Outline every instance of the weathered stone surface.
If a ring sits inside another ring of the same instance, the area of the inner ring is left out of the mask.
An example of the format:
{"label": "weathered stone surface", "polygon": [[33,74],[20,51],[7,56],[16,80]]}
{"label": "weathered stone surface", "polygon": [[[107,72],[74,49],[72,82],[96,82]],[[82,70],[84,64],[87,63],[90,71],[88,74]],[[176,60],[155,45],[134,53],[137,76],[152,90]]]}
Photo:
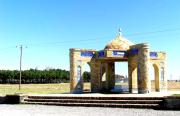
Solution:
{"label": "weathered stone surface", "polygon": [[117,36],[116,38],[111,41],[111,42],[106,45],[104,49],[114,49],[123,50],[127,50],[130,48],[128,47],[134,44],[130,41],[121,36]]}

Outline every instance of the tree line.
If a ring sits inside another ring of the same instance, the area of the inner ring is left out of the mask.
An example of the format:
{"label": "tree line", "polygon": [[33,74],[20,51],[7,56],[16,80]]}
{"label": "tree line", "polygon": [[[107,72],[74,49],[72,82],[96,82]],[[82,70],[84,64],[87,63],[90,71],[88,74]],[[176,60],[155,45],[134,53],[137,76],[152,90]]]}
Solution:
{"label": "tree line", "polygon": [[[70,75],[69,71],[60,69],[49,69],[44,70],[30,69],[31,70],[26,70],[22,71],[22,75],[21,82],[23,84],[32,84],[30,83],[38,84],[43,83],[41,84],[48,83],[65,83],[70,81]],[[21,73],[17,70],[0,70],[0,84],[18,84],[19,82],[19,73]],[[85,72],[84,71],[83,76],[85,82],[89,82],[90,80],[90,74],[89,72]]]}

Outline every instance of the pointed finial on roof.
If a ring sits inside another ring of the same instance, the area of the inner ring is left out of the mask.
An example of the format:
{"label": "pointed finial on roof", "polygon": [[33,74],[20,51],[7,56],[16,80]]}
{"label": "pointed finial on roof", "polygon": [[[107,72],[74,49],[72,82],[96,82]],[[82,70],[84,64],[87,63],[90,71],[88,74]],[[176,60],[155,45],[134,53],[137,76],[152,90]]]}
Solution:
{"label": "pointed finial on roof", "polygon": [[120,28],[118,29],[119,35],[120,36],[122,36],[122,29]]}

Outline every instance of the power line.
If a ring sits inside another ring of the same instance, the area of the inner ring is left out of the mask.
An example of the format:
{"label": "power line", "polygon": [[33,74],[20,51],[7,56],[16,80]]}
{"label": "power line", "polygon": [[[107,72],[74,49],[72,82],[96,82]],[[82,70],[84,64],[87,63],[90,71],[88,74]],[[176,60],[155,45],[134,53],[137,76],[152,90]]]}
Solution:
{"label": "power line", "polygon": [[[58,44],[73,43],[87,42],[92,41],[103,41],[107,39],[103,39],[103,40],[100,38],[107,38],[107,36],[105,37],[97,37],[92,39],[88,39],[84,40],[86,39],[71,41],[65,41],[55,42],[41,43],[31,44],[27,44],[30,45],[35,46],[44,44],[45,45],[49,45],[54,44],[52,45]],[[133,36],[146,35],[159,33],[168,32],[176,31],[180,31],[180,28],[173,28],[169,29],[159,30],[147,32],[137,33],[128,34],[124,34],[125,38],[127,36],[128,37]],[[109,38],[108,39],[109,41]]]}
{"label": "power line", "polygon": [[94,38],[96,39],[86,39],[85,41],[85,39],[73,41],[68,40],[70,41],[65,41],[55,42],[41,43],[31,44],[27,44],[32,46],[43,45],[41,44],[46,45],[50,45],[54,44],[52,45],[57,44],[62,44],[69,43],[67,44],[71,43],[75,43],[84,42],[88,42],[93,40],[94,41],[103,41],[98,38]]}
{"label": "power line", "polygon": [[2,51],[10,49],[15,48],[15,46],[11,46],[9,47],[1,48],[0,51]]}
{"label": "power line", "polygon": [[[29,46],[45,47],[48,47],[43,45],[51,45],[56,46],[54,45],[60,46],[58,45],[63,44],[65,46],[64,44],[69,44],[80,43],[89,42],[87,43],[92,42],[102,42],[100,41],[104,42],[105,40],[109,41],[110,35],[109,37],[105,36],[107,37],[103,36],[105,37],[97,37],[92,39],[84,39],[72,41],[65,41],[53,42],[41,43],[43,42],[39,43],[35,43],[27,44]],[[167,29],[152,31],[148,32],[136,33],[128,34],[124,34],[125,37],[129,37],[142,35],[146,35],[160,33],[168,32],[179,31],[180,29],[180,28],[169,28],[171,29]],[[1,47],[0,51],[2,51],[14,48],[16,47],[10,46],[12,47],[2,48]],[[108,39],[104,39],[105,38],[109,38]],[[102,39],[100,38],[104,38]]]}
{"label": "power line", "polygon": [[159,33],[166,32],[179,31],[180,29],[180,28],[173,28],[169,29],[159,30],[147,32],[140,33],[128,34],[125,36],[131,36],[144,35],[152,34]]}

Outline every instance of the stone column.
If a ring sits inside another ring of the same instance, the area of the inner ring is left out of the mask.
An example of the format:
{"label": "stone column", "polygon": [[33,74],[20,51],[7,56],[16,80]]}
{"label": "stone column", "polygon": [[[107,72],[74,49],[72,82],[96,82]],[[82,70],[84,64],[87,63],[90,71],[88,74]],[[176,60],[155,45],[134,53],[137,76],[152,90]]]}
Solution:
{"label": "stone column", "polygon": [[[101,80],[102,82],[101,81],[102,92],[110,92],[110,90],[114,87],[115,83],[115,75],[114,66],[114,62],[105,62],[101,63],[101,71],[100,76],[101,74]],[[104,78],[105,76],[105,80]]]}
{"label": "stone column", "polygon": [[132,64],[129,64],[128,67],[128,72],[129,78],[128,76],[129,82],[129,92],[132,93],[137,93],[137,68],[134,67],[133,69]]}
{"label": "stone column", "polygon": [[[79,51],[78,53],[75,49],[70,49],[70,92],[73,93],[82,93],[83,91],[82,85],[83,85],[82,81],[82,77],[80,76],[82,76],[82,72],[81,61],[77,61],[76,57],[77,59],[79,55]],[[80,72],[78,72],[78,66],[80,69],[79,68]]]}
{"label": "stone column", "polygon": [[106,63],[102,62],[101,61],[100,68],[100,76],[101,88],[101,92],[105,92],[107,87],[106,86],[106,80],[107,82],[106,75]]}
{"label": "stone column", "polygon": [[112,62],[111,62],[110,66],[111,64],[110,77],[110,88],[113,89],[115,85],[115,64],[116,63]]}
{"label": "stone column", "polygon": [[100,62],[95,60],[96,59],[92,59],[91,63],[90,61],[91,73],[91,92],[100,92],[101,90],[101,63]]}
{"label": "stone column", "polygon": [[106,75],[105,79],[106,78],[104,82],[103,81],[104,86],[103,84],[104,90],[104,92],[109,92],[109,75],[108,71],[109,73],[108,68],[108,63],[106,61],[104,64],[105,70],[105,75],[106,73],[105,77]]}
{"label": "stone column", "polygon": [[150,61],[149,49],[148,44],[141,44],[140,49],[139,47],[138,58],[138,93],[149,93],[151,90],[151,83],[149,75],[149,59]]}
{"label": "stone column", "polygon": [[129,56],[128,61],[128,73],[129,87],[129,93],[137,93],[137,55],[135,56]]}
{"label": "stone column", "polygon": [[71,48],[69,53],[70,63],[70,91],[72,94],[74,90],[76,85],[75,84],[75,68],[74,55],[74,50],[72,49]]}
{"label": "stone column", "polygon": [[115,83],[115,73],[114,66],[114,62],[108,62],[107,65],[107,71],[106,69],[107,76],[106,74],[107,78],[106,76],[107,80],[107,90],[110,91],[111,91],[112,88],[113,90]]}

